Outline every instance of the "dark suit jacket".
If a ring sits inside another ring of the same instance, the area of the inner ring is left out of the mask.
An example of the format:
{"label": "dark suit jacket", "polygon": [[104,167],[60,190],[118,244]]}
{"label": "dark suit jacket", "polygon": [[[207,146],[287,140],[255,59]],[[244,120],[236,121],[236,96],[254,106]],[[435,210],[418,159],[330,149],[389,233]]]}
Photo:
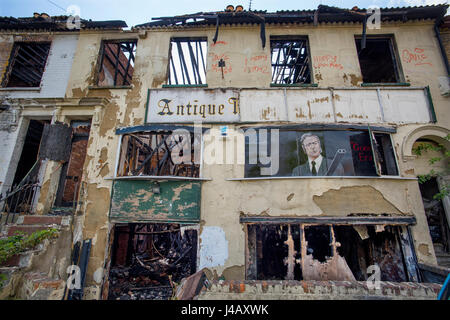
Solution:
{"label": "dark suit jacket", "polygon": [[[294,168],[292,172],[292,176],[312,176],[312,173],[309,166],[309,162],[307,162]],[[317,176],[326,176],[326,174],[328,170],[328,163],[332,164],[330,163],[333,161],[324,157],[323,158],[321,164],[317,171]],[[339,164],[336,169],[332,175],[335,176],[343,176],[344,174],[344,170],[342,166],[342,164]]]}

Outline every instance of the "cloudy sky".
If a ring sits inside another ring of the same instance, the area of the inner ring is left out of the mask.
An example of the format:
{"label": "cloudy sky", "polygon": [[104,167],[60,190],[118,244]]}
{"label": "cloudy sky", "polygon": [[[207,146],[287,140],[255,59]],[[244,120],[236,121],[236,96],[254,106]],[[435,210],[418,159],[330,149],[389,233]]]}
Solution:
{"label": "cloudy sky", "polygon": [[[67,13],[68,8],[75,6],[79,8],[81,18],[96,20],[125,20],[129,26],[132,26],[150,21],[154,17],[171,16],[198,12],[219,11],[225,9],[226,5],[231,4],[235,6],[239,4],[243,5],[246,11],[249,7],[250,0],[168,0],[162,1],[148,0],[28,0],[0,0],[0,16],[27,17],[36,12],[40,13],[44,12],[50,15],[63,15]],[[344,8],[350,8],[356,5],[361,8],[366,8],[372,5],[382,7],[414,6],[447,3],[447,0],[328,0],[319,1],[311,0],[306,2],[295,0],[251,0],[251,10],[266,10],[270,12],[281,10],[313,9],[322,4]]]}

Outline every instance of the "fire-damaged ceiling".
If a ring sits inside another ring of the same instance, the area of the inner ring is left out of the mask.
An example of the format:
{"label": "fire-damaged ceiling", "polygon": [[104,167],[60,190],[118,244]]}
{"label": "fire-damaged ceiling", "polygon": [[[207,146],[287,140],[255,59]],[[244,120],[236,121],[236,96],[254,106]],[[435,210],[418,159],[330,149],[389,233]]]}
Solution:
{"label": "fire-damaged ceiling", "polygon": [[[327,23],[338,22],[363,22],[366,16],[367,10],[356,7],[349,9],[344,9],[323,5],[319,5],[316,10],[298,10],[270,12],[264,11],[242,11],[238,12],[232,11],[204,12],[168,17],[163,17],[153,18],[153,21],[135,26],[135,28],[140,28],[164,26],[178,26],[182,25],[190,26],[223,24],[256,23],[265,22],[266,24],[275,23],[319,23],[323,22]],[[431,6],[410,7],[388,8],[381,8],[381,21],[404,21],[422,19],[437,19],[442,18],[445,14],[447,9],[447,5],[435,5]]]}

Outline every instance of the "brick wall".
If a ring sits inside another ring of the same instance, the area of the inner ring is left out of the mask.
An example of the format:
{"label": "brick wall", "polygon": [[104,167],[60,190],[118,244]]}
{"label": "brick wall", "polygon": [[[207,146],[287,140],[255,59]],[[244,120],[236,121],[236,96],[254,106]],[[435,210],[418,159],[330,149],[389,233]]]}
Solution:
{"label": "brick wall", "polygon": [[261,300],[265,299],[278,300],[369,300],[436,300],[442,285],[431,283],[405,283],[381,282],[379,289],[368,289],[366,282],[334,281],[281,281],[277,280],[263,281],[212,281],[209,289],[203,288],[198,297],[198,300],[220,300],[224,299],[235,300]]}
{"label": "brick wall", "polygon": [[440,30],[442,42],[445,49],[446,54],[448,59],[450,59],[450,28],[441,28],[441,30]]}

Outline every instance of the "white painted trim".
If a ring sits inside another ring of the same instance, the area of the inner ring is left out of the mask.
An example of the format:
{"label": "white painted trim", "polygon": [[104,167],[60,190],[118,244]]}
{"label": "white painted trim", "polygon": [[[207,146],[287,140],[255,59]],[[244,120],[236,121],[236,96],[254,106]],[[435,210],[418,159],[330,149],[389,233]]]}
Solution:
{"label": "white painted trim", "polygon": [[117,172],[119,164],[120,156],[121,153],[120,152],[122,144],[123,136],[124,135],[120,135],[119,137],[119,141],[117,150],[116,154],[115,169],[113,175],[114,178],[117,178]]}
{"label": "white painted trim", "polygon": [[230,178],[225,181],[241,181],[262,180],[273,180],[296,179],[368,179],[399,180],[417,180],[417,178],[408,177],[394,176],[288,176],[284,177],[263,177],[241,178]]}

